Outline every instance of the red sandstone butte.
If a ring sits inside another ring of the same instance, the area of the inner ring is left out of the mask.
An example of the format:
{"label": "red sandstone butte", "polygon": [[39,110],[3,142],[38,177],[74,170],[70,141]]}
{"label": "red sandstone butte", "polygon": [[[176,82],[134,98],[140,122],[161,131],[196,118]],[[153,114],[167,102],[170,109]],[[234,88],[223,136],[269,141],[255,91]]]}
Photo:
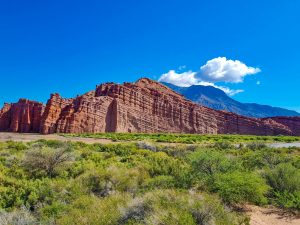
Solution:
{"label": "red sandstone butte", "polygon": [[177,133],[218,134],[241,134],[264,135],[300,135],[300,117],[279,117],[258,119],[250,118],[227,112],[214,110],[194,103],[186,99],[181,95],[173,91],[167,87],[159,83],[146,78],[143,78],[134,83],[127,83],[121,84],[107,83],[97,86],[95,91],[92,91],[78,97],[69,99],[62,98],[59,94],[52,94],[46,105],[36,102],[23,99],[20,99],[18,103],[6,104],[0,111],[0,131],[23,132],[38,132],[43,134],[58,133],[79,133],[88,132],[92,133],[105,132],[133,132],[156,133],[160,132]]}

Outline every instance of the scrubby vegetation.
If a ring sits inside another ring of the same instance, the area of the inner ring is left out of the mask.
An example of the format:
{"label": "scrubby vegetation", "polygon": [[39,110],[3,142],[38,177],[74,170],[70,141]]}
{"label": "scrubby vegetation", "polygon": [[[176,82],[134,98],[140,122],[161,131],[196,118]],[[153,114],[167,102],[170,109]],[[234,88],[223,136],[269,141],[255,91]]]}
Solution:
{"label": "scrubby vegetation", "polygon": [[83,137],[90,138],[109,139],[115,141],[144,141],[146,140],[154,142],[180,143],[192,144],[199,143],[213,143],[217,142],[226,143],[243,143],[247,142],[251,143],[255,143],[259,145],[264,142],[268,143],[269,142],[293,142],[300,141],[300,136],[265,136],[243,135],[210,135],[188,134],[175,134],[169,133],[171,134],[162,133],[154,134],[132,133],[95,133],[97,134],[89,133],[83,133],[81,134],[61,134],[62,136],[69,137]]}
{"label": "scrubby vegetation", "polygon": [[55,141],[41,141],[27,143],[17,142],[0,143],[0,224],[132,224],[248,224],[250,219],[241,212],[236,212],[236,208],[245,204],[265,205],[270,204],[297,212],[300,208],[300,148],[291,148],[273,149],[261,144],[253,144],[237,146],[227,142],[212,144],[206,147],[194,145],[180,145],[168,146],[147,142],[101,145],[102,144],[66,143]]}

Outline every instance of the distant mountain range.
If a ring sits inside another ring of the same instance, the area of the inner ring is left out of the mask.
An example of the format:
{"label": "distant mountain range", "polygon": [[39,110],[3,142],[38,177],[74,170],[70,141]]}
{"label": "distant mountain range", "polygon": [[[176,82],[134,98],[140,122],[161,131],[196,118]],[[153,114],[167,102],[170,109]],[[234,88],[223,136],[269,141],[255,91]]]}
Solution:
{"label": "distant mountain range", "polygon": [[242,103],[235,100],[229,97],[226,93],[219,89],[211,86],[195,85],[188,87],[179,87],[169,83],[161,82],[165,85],[177,92],[181,94],[186,98],[196,103],[218,110],[224,110],[235,113],[241,115],[258,118],[280,116],[300,116],[300,113],[290,110],[282,108],[269,106],[267,105],[262,105],[254,103]]}

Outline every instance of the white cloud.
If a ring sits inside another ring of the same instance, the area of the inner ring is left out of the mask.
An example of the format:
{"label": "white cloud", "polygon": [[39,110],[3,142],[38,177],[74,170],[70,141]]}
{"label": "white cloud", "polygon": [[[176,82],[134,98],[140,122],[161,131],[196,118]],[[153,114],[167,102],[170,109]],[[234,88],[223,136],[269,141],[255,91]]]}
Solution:
{"label": "white cloud", "polygon": [[219,57],[208,61],[205,65],[201,66],[200,70],[196,75],[197,78],[205,81],[212,82],[227,82],[236,83],[243,82],[243,79],[245,76],[255,74],[261,71],[259,68],[250,67],[243,63],[238,60],[230,60],[225,57]]}
{"label": "white cloud", "polygon": [[193,85],[197,85],[199,83],[198,79],[195,78],[195,72],[189,71],[181,73],[176,73],[176,71],[174,70],[170,70],[168,73],[164,74],[160,77],[158,81],[160,82],[164,82],[173,84],[177,86],[184,87],[188,87]]}
{"label": "white cloud", "polygon": [[[162,75],[161,76],[158,81],[163,82],[170,83],[182,87],[188,87],[193,85],[197,85],[212,86],[216,88],[220,89],[230,96],[243,92],[244,91],[240,89],[236,90],[231,89],[227,87],[221,86],[216,85],[215,83],[222,82],[236,83],[243,82],[244,76],[255,74],[261,71],[259,68],[250,67],[243,63],[237,60],[229,60],[225,57],[220,57],[210,60],[203,66],[201,66],[198,72],[189,71],[183,72],[177,72],[174,70],[170,70],[169,72]],[[181,70],[185,68],[185,66],[178,69]]]}
{"label": "white cloud", "polygon": [[158,81],[160,82],[164,82],[173,84],[180,87],[188,87],[194,85],[212,86],[216,88],[220,89],[230,96],[243,92],[243,90],[233,90],[227,87],[222,86],[218,86],[213,83],[204,81],[201,81],[195,78],[196,73],[191,71],[184,72],[182,73],[178,73],[174,70],[170,70],[168,73],[164,74],[160,77]]}

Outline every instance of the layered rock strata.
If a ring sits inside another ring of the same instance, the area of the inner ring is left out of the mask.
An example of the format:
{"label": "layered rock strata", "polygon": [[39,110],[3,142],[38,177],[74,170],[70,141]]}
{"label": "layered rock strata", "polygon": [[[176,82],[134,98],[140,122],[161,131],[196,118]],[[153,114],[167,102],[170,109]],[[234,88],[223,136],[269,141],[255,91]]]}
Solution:
{"label": "layered rock strata", "polygon": [[108,83],[97,86],[95,90],[78,97],[69,99],[62,98],[59,94],[52,94],[45,107],[42,103],[22,99],[17,103],[4,105],[0,112],[0,131],[23,132],[39,132],[43,134],[58,133],[79,133],[88,132],[92,133],[107,132],[133,132],[156,133],[162,132],[177,133],[220,134],[242,134],[265,135],[300,135],[300,117],[279,117],[258,119],[250,118],[227,112],[214,110],[194,103],[184,98],[184,97],[165,86],[159,83],[146,78],[143,78],[134,83],[127,83],[121,84]]}

